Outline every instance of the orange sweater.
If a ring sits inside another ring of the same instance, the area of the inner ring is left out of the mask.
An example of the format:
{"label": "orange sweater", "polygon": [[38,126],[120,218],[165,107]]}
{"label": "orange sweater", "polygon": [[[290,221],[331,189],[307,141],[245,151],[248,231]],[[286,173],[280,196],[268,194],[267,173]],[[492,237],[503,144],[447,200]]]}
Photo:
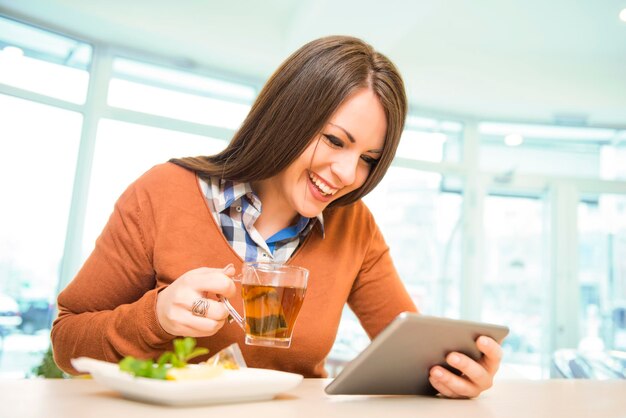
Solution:
{"label": "orange sweater", "polygon": [[[174,337],[162,329],[156,317],[156,301],[158,291],[189,270],[201,267],[221,268],[232,262],[239,272],[243,262],[226,241],[209,210],[194,173],[168,162],[154,167],[130,186],[120,198],[92,253],[74,279],[58,297],[59,316],[53,324],[52,337],[55,361],[65,372],[76,373],[69,362],[71,358],[86,356],[116,363],[127,354],[142,358],[157,358],[164,350],[171,350]],[[234,342],[239,343],[248,366],[294,372],[309,377],[325,377],[324,361],[333,345],[344,305],[348,303],[369,335],[374,338],[399,312],[416,310],[397,274],[382,236],[370,212],[361,201],[349,206],[325,211],[325,238],[317,227],[313,229],[287,263],[310,269],[309,286],[295,328],[291,347],[287,350],[244,345],[243,332],[235,323],[226,325],[213,336],[198,339],[198,343],[214,353]],[[235,308],[242,312],[242,298],[238,295],[230,300]]]}

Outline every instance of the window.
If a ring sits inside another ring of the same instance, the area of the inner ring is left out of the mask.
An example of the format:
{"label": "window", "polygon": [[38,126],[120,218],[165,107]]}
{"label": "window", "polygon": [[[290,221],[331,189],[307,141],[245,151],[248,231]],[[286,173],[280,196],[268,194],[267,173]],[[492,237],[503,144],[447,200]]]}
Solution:
{"label": "window", "polygon": [[626,196],[611,194],[585,195],[578,205],[579,248],[580,324],[579,333],[580,337],[579,348],[583,350],[619,350],[626,351],[626,257]]}
{"label": "window", "polygon": [[92,49],[90,45],[13,21],[0,16],[0,83],[78,104],[84,103],[86,98],[89,75],[88,70],[91,60]]}
{"label": "window", "polygon": [[414,116],[409,116],[396,154],[400,158],[433,162],[458,162],[462,159],[461,150],[461,140],[463,129],[462,123],[448,121],[440,121],[433,119]]}
{"label": "window", "polygon": [[120,58],[116,58],[113,63],[114,76],[110,82],[108,100],[110,106],[196,123],[231,129],[237,129],[245,118],[250,109],[250,103],[256,94],[252,87],[233,83]]}
{"label": "window", "polygon": [[[0,115],[11,115],[0,124],[0,151],[3,161],[0,167],[3,201],[0,207],[0,301],[0,326],[0,376],[22,376],[39,363],[42,354],[47,348],[49,339],[48,334],[52,312],[52,304],[56,297],[59,270],[64,247],[78,147],[81,133],[82,114],[0,94]],[[6,312],[16,312],[10,305],[19,304],[17,322],[6,323]],[[34,314],[29,308],[34,303],[46,306],[45,313]],[[45,319],[33,320],[33,315],[44,315]]]}
{"label": "window", "polygon": [[93,248],[96,240],[112,211],[114,203],[127,187],[142,174],[156,164],[164,163],[171,158],[213,154],[219,152],[226,146],[226,142],[222,140],[152,127],[111,120],[103,118],[99,125],[89,193],[85,231],[83,242],[83,259],[87,257]]}
{"label": "window", "polygon": [[9,376],[21,377],[30,375],[49,345],[49,332],[54,309],[64,249],[83,122],[80,105],[86,101],[92,49],[89,44],[34,27],[0,16],[0,115],[4,115],[0,124],[0,175],[3,197],[0,209],[0,377]]}
{"label": "window", "polygon": [[490,195],[485,199],[484,210],[484,225],[485,229],[484,246],[482,317],[483,321],[509,325],[510,333],[503,345],[506,355],[506,361],[513,365],[519,365],[521,374],[529,378],[542,378],[542,359],[545,345],[543,335],[546,324],[544,312],[549,283],[545,280],[544,255],[547,250],[544,245],[546,241],[544,231],[544,205],[542,200],[526,198],[494,196]]}
{"label": "window", "polygon": [[398,271],[416,304],[423,313],[437,315],[458,316],[459,310],[458,287],[461,269],[460,248],[460,225],[462,198],[461,194],[442,191],[443,175],[392,166],[381,183],[365,200],[373,213],[390,248],[391,255]]}
{"label": "window", "polygon": [[623,165],[626,160],[626,132],[613,129],[512,124],[484,122],[478,125],[481,138],[480,165],[485,171],[538,174],[591,178],[600,178],[609,180],[626,179],[626,172]]}
{"label": "window", "polygon": [[[230,134],[238,128],[250,109],[250,104],[256,93],[254,88],[248,85],[115,56],[108,91],[108,105],[122,110],[115,113],[116,119],[101,119],[98,126],[83,238],[81,260],[85,259],[91,251],[113,208],[114,203],[128,185],[153,166],[167,161],[171,158],[213,154],[222,150],[230,139]],[[226,128],[214,131],[223,136],[198,135],[197,124],[210,128]],[[151,126],[154,121],[150,115],[178,120],[182,123],[169,123]],[[140,112],[140,117],[134,117],[133,112]],[[163,127],[172,126],[171,130]]]}
{"label": "window", "polygon": [[[364,199],[374,216],[389,246],[394,263],[412,298],[422,313],[441,316],[458,317],[460,306],[459,284],[461,273],[461,263],[460,248],[461,242],[460,223],[462,195],[442,190],[443,176],[436,174],[392,166],[379,186]],[[351,360],[369,344],[369,340],[354,314],[345,308],[336,341],[328,360],[328,371],[331,376],[337,373],[346,361]]]}

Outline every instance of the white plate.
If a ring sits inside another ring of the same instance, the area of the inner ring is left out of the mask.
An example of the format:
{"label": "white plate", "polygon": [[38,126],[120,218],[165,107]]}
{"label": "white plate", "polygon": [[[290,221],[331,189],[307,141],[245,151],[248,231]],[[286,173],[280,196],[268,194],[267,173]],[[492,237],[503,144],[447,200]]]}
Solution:
{"label": "white plate", "polygon": [[126,398],[147,402],[168,405],[199,405],[254,401],[271,399],[279,393],[292,389],[302,381],[303,377],[298,374],[263,369],[247,368],[236,370],[226,370],[220,375],[214,378],[203,380],[171,381],[135,377],[125,372],[120,371],[117,364],[105,362],[85,357],[72,359],[72,364],[76,370],[86,373],[90,373],[95,380],[106,386],[119,392]]}

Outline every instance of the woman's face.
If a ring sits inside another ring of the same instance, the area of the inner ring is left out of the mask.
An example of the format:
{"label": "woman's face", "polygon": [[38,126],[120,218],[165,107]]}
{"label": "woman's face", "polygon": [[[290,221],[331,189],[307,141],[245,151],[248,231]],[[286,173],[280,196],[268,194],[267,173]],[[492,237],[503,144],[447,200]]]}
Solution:
{"label": "woman's face", "polygon": [[377,96],[369,88],[363,88],[351,95],[337,110],[325,125],[318,137],[314,138],[302,154],[282,172],[275,177],[275,192],[279,194],[283,204],[301,215],[308,217],[317,216],[333,201],[361,187],[381,155],[386,133],[387,123],[384,110]]}

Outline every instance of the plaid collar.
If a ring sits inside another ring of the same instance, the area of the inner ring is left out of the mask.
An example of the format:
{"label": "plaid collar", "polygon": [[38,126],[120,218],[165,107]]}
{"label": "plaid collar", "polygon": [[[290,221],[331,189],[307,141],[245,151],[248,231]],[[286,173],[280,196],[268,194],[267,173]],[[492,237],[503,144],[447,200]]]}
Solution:
{"label": "plaid collar", "polygon": [[[235,203],[240,201],[244,196],[253,207],[261,214],[262,208],[262,203],[248,182],[240,182],[229,180],[220,179],[213,177],[211,179],[212,199],[216,212],[221,213],[228,209]],[[306,229],[310,222],[316,220],[323,238],[325,235],[323,214],[321,213],[314,218],[300,217],[296,225],[297,233],[300,234]]]}

